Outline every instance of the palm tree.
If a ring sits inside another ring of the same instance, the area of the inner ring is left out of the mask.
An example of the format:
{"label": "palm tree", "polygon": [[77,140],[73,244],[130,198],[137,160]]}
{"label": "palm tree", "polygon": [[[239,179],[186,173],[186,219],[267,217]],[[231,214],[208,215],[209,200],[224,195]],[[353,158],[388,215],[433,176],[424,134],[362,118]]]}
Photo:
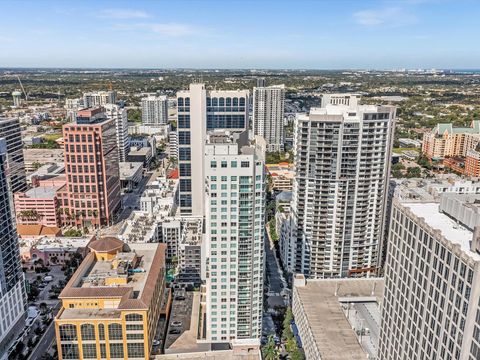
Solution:
{"label": "palm tree", "polygon": [[272,335],[271,334],[268,338],[268,342],[267,343],[262,350],[263,356],[265,360],[275,360],[279,359],[279,351],[276,346],[275,342]]}

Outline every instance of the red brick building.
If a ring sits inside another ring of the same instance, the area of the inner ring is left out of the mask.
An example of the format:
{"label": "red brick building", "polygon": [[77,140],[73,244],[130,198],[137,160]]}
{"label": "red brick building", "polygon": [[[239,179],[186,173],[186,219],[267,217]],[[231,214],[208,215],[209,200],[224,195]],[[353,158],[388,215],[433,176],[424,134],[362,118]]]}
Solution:
{"label": "red brick building", "polygon": [[60,194],[62,210],[62,220],[67,224],[82,227],[96,226],[109,224],[121,205],[118,151],[116,141],[116,130],[114,120],[108,120],[102,108],[89,108],[78,111],[76,123],[70,123],[63,126],[65,169],[67,180],[65,192]]}

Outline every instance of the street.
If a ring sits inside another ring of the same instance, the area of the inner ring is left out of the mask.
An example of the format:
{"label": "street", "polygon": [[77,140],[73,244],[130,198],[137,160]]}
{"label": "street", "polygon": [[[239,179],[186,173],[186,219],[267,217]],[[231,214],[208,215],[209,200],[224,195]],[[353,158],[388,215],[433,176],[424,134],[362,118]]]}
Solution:
{"label": "street", "polygon": [[274,245],[269,236],[266,230],[265,239],[266,237],[265,246],[266,271],[269,294],[278,296],[281,294],[282,290],[288,288],[285,279],[283,278],[283,274],[276,257],[275,249]]}
{"label": "street", "polygon": [[[42,355],[47,353],[49,350],[55,337],[55,332],[54,321],[52,320],[42,337],[28,358],[32,360],[40,359]],[[52,316],[55,317],[60,309],[60,303],[58,302],[56,306],[52,310]]]}

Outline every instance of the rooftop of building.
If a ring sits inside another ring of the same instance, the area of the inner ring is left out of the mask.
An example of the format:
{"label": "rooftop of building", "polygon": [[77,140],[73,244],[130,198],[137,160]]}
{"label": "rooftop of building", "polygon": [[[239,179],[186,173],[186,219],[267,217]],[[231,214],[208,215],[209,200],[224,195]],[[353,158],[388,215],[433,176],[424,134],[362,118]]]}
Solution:
{"label": "rooftop of building", "polygon": [[233,350],[206,351],[203,351],[191,353],[192,352],[169,354],[159,355],[155,356],[155,360],[175,360],[179,359],[188,360],[249,360],[261,360],[262,356],[260,350],[256,349],[247,353],[237,352]]}
{"label": "rooftop of building", "polygon": [[480,134],[480,120],[472,120],[470,127],[453,127],[453,123],[442,123],[438,124],[434,127],[433,132],[439,135],[442,135],[446,133],[449,134],[460,134],[465,133],[476,134]]}
{"label": "rooftop of building", "polygon": [[428,226],[435,230],[439,231],[447,241],[460,246],[461,250],[467,254],[476,261],[480,261],[480,254],[471,251],[471,242],[473,238],[473,232],[462,225],[456,220],[440,211],[438,202],[402,202],[402,205],[407,208],[416,216],[423,219]]}
{"label": "rooftop of building", "polygon": [[44,236],[39,238],[24,238],[19,240],[19,244],[21,248],[35,248],[44,251],[56,249],[76,249],[83,248],[87,247],[92,240],[93,236],[77,237],[69,238],[71,237]]}
{"label": "rooftop of building", "polygon": [[140,171],[141,171],[143,167],[143,163],[141,162],[120,162],[119,164],[120,178],[123,179],[127,179],[132,177]]}
{"label": "rooftop of building", "polygon": [[395,197],[405,200],[432,201],[438,199],[439,195],[445,192],[474,193],[480,190],[480,181],[476,180],[467,180],[457,175],[451,174],[438,174],[435,178],[431,179],[415,178],[407,179],[403,178],[399,179],[391,179],[391,182],[394,186]]}
{"label": "rooftop of building", "polygon": [[61,229],[57,227],[50,227],[39,224],[31,225],[17,224],[17,232],[21,237],[52,236],[57,236],[61,235]]}
{"label": "rooftop of building", "polygon": [[203,223],[203,219],[200,217],[185,217],[181,219],[183,227],[182,226],[181,244],[192,245],[199,245],[202,243]]}
{"label": "rooftop of building", "polygon": [[371,313],[368,319],[363,319],[369,324],[372,337],[378,334],[378,329],[380,325],[380,315],[378,305],[383,299],[384,281],[380,277],[371,279],[335,279],[307,280],[304,286],[295,279],[294,291],[298,292],[299,298],[315,342],[320,352],[322,359],[329,360],[366,360],[366,352],[362,349],[354,329],[347,318],[346,309],[351,303],[356,304],[360,307],[366,305]]}
{"label": "rooftop of building", "polygon": [[129,152],[128,155],[129,156],[146,156],[152,152],[151,147],[147,146],[145,147],[131,147]]}
{"label": "rooftop of building", "polygon": [[[155,286],[161,271],[165,265],[165,253],[166,245],[157,243],[137,244],[123,244],[117,239],[109,237],[93,241],[89,246],[93,251],[88,254],[59,296],[60,299],[69,298],[121,298],[120,302],[116,310],[112,308],[113,312],[126,309],[147,309],[154,294]],[[101,260],[96,258],[95,249],[108,252],[115,249],[115,254],[112,260]],[[68,318],[83,315],[78,313],[81,309],[65,309],[59,318]],[[92,311],[92,316],[98,315],[98,311]]]}
{"label": "rooftop of building", "polygon": [[328,104],[324,107],[320,108],[311,108],[309,114],[302,114],[298,115],[300,120],[317,120],[322,121],[330,119],[334,120],[338,120],[342,119],[346,120],[359,121],[363,120],[363,113],[390,113],[394,107],[386,105],[359,105],[353,108],[347,105],[336,105]]}
{"label": "rooftop of building", "polygon": [[25,196],[31,199],[46,199],[53,200],[56,196],[56,191],[61,187],[59,186],[38,186],[40,187],[35,187],[26,191]]}

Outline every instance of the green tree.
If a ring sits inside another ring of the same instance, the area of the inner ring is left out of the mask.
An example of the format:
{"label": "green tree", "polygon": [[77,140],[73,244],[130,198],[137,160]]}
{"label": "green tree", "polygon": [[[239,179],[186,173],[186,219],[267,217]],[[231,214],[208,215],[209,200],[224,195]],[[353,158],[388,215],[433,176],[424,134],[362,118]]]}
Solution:
{"label": "green tree", "polygon": [[304,354],[301,349],[296,348],[290,355],[290,359],[293,360],[304,360],[305,358]]}
{"label": "green tree", "polygon": [[263,347],[262,352],[263,356],[265,360],[275,360],[279,359],[279,351],[276,346],[275,342],[272,335],[268,336],[268,340],[267,344]]}
{"label": "green tree", "polygon": [[420,177],[422,172],[420,167],[411,167],[407,169],[407,177],[412,178],[416,177]]}
{"label": "green tree", "polygon": [[131,108],[127,110],[127,115],[128,121],[138,122],[142,122],[142,116],[141,109],[139,108]]}

